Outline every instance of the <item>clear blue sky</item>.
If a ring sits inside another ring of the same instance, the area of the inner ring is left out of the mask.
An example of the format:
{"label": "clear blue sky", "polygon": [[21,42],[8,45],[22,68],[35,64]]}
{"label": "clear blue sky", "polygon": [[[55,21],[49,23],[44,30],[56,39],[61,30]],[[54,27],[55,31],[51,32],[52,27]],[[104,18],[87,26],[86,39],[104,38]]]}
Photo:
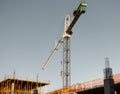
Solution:
{"label": "clear blue sky", "polygon": [[[69,13],[73,19],[72,14],[79,4],[80,0],[0,0],[0,79],[4,78],[4,75],[12,75],[13,71],[16,70],[16,75],[22,78],[35,79],[38,72],[39,76],[39,81],[46,81],[50,80],[52,84],[47,87],[48,91],[62,87],[62,80],[60,76],[60,71],[63,69],[60,63],[62,59],[62,48],[57,52],[54,58],[53,58],[45,71],[41,71],[41,67],[48,57],[54,46],[55,41],[56,41],[60,38],[64,28],[64,18],[65,14]],[[81,16],[76,24],[73,29],[73,34],[71,38],[71,84],[74,84],[99,78],[99,77],[103,77],[104,59],[105,57],[109,57],[110,65],[113,69],[113,74],[120,73],[120,15],[120,0],[87,0],[88,7],[87,8],[87,12]]]}

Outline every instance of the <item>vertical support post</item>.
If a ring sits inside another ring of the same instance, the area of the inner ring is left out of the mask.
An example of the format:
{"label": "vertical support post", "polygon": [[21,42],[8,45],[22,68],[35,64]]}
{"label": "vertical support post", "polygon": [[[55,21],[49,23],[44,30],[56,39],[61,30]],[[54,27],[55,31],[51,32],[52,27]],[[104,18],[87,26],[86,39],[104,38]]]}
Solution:
{"label": "vertical support post", "polygon": [[15,79],[15,71],[14,69],[13,75],[13,79]]}
{"label": "vertical support post", "polygon": [[14,82],[12,82],[11,86],[12,84],[11,89],[11,94],[14,94]]}

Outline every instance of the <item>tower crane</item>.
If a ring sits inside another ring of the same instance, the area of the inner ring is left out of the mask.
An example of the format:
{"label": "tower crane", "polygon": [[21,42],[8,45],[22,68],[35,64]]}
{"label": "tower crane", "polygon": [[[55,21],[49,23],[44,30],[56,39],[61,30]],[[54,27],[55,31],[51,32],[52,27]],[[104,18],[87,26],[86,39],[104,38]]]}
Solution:
{"label": "tower crane", "polygon": [[68,86],[70,86],[70,38],[73,32],[72,33],[72,29],[75,24],[80,16],[86,12],[86,6],[87,8],[86,0],[81,0],[81,1],[78,7],[73,13],[74,17],[70,23],[70,17],[68,14],[65,18],[65,28],[64,32],[62,36],[57,42],[56,46],[55,47],[44,64],[42,66],[43,71],[49,63],[50,61],[53,57],[61,45],[63,44],[63,87]]}

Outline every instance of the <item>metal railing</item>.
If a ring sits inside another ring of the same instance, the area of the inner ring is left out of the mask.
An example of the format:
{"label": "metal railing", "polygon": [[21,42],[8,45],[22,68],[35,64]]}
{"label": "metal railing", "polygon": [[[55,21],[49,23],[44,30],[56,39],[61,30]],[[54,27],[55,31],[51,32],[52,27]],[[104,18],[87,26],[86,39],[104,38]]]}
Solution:
{"label": "metal railing", "polygon": [[[81,83],[78,83],[71,86],[65,89],[66,88],[63,88],[56,90],[52,92],[48,92],[47,94],[62,94],[62,92],[75,92],[87,90],[100,87],[103,87],[104,83],[104,78],[100,78],[93,80]],[[113,74],[114,83],[117,84],[115,83],[120,83],[120,74],[115,74],[114,76]],[[68,90],[68,88],[69,88],[69,89]]]}

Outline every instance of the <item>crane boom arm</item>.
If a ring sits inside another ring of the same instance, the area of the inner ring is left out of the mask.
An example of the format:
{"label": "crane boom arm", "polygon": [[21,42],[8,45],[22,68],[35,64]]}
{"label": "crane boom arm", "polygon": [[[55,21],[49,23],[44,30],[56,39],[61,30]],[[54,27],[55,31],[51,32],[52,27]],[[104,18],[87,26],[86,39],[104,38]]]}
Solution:
{"label": "crane boom arm", "polygon": [[43,71],[45,69],[49,62],[55,54],[56,52],[59,48],[63,42],[64,41],[64,37],[62,37],[57,43],[55,47],[51,53],[47,60],[42,67]]}

